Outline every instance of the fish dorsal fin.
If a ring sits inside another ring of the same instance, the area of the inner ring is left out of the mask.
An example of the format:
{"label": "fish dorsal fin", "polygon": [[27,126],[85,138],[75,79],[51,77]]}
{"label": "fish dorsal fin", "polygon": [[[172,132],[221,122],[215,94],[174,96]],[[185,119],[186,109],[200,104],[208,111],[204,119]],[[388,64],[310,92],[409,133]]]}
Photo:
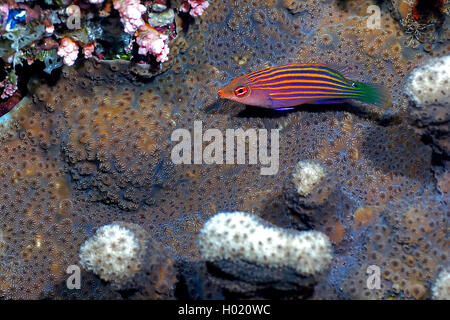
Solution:
{"label": "fish dorsal fin", "polygon": [[344,65],[340,65],[333,63],[320,63],[318,64],[323,65],[329,68],[337,73],[342,75],[346,81],[351,82],[360,77],[357,71],[353,70],[351,70],[348,66]]}
{"label": "fish dorsal fin", "polygon": [[358,73],[354,71],[350,70],[351,69],[347,66],[343,65],[339,65],[331,63],[318,63],[318,65],[320,65],[324,66],[328,68],[336,74],[342,76],[344,81],[346,81],[350,83],[356,79],[358,78]]}

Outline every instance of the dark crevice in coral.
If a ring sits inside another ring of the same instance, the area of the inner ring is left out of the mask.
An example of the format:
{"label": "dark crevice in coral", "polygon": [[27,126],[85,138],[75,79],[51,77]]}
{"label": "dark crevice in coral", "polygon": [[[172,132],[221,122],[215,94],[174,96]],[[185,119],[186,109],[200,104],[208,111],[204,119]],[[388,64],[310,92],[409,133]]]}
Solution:
{"label": "dark crevice in coral", "polygon": [[40,61],[36,61],[30,66],[16,66],[16,73],[18,77],[19,81],[19,88],[25,97],[28,92],[27,86],[31,78],[41,79],[46,83],[51,86],[55,85],[59,80],[61,76],[61,68],[56,69],[50,74],[43,71],[45,67],[44,63]]}
{"label": "dark crevice in coral", "polygon": [[236,279],[236,277],[221,270],[220,268],[213,264],[209,262],[206,262],[207,271],[213,276],[219,278],[232,281]]}
{"label": "dark crevice in coral", "polygon": [[183,32],[187,33],[189,31],[190,25],[192,25],[195,21],[195,19],[187,12],[179,12],[179,17],[180,17],[182,22],[181,27],[183,31]]}
{"label": "dark crevice in coral", "polygon": [[432,16],[437,17],[438,21],[443,22],[444,14],[443,16],[442,9],[443,7],[446,1],[447,0],[418,0],[418,2],[416,6],[415,5],[415,10],[418,16],[418,20],[420,21],[425,20],[429,17]]}
{"label": "dark crevice in coral", "polygon": [[[61,69],[56,70],[50,75],[43,71],[44,67],[43,62],[37,61],[30,66],[28,65],[19,65],[15,67],[15,73],[17,77],[17,85],[18,89],[15,95],[3,101],[3,103],[9,103],[12,99],[16,99],[14,104],[19,102],[21,97],[25,97],[29,92],[28,84],[31,78],[38,78],[43,80],[50,85],[53,85],[57,83],[60,77],[61,73]],[[2,112],[0,106],[0,117],[4,114],[8,112],[13,109],[13,103],[9,109]],[[0,79],[4,79],[6,75],[4,71],[0,78]],[[17,100],[16,96],[20,97]],[[3,60],[0,60],[3,64]],[[4,68],[1,69],[4,70]]]}
{"label": "dark crevice in coral", "polygon": [[259,299],[276,300],[290,300],[307,299],[313,295],[314,291],[314,287],[307,287],[300,290],[293,290],[285,291],[275,290],[270,288],[266,289],[261,289],[257,290],[252,294],[240,293],[232,292],[224,289],[224,295],[226,300],[235,300],[250,299],[255,297],[255,295]]}
{"label": "dark crevice in coral", "polygon": [[[307,214],[299,214],[298,211],[293,208],[288,208],[289,211],[291,215],[299,218],[302,223],[306,226],[307,230],[312,230],[314,227],[313,221],[311,219]],[[298,206],[301,207],[301,206],[302,205]]]}
{"label": "dark crevice in coral", "polygon": [[128,289],[126,290],[119,290],[118,292],[124,300],[125,299],[129,299],[135,295],[139,291],[136,289]]}
{"label": "dark crevice in coral", "polygon": [[174,294],[176,299],[183,300],[189,300],[190,298],[189,294],[188,287],[185,277],[184,277],[179,274],[178,275],[178,280],[175,286]]}

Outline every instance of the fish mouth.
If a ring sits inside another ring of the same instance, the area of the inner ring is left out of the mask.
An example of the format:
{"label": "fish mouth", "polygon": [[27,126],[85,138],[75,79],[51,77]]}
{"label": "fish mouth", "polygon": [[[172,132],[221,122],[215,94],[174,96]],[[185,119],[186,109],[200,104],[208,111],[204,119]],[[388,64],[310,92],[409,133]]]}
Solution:
{"label": "fish mouth", "polygon": [[217,93],[218,96],[222,98],[223,96],[224,98],[224,89],[222,89],[224,88],[220,89]]}

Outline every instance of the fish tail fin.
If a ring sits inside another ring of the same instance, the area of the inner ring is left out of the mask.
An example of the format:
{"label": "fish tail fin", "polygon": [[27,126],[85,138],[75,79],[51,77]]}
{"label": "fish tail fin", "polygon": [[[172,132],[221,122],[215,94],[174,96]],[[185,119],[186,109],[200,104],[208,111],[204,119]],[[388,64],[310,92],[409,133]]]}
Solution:
{"label": "fish tail fin", "polygon": [[363,95],[355,99],[365,102],[376,105],[382,107],[386,107],[392,105],[389,92],[383,87],[379,85],[373,84],[367,84],[359,82],[355,82],[355,83],[363,94]]}

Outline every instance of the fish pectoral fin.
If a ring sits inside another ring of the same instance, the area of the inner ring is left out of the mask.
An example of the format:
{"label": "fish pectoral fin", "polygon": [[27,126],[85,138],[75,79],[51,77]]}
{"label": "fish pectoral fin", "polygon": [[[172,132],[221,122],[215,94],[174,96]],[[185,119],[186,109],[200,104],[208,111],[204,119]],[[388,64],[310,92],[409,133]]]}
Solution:
{"label": "fish pectoral fin", "polygon": [[278,108],[274,109],[274,110],[281,111],[285,111],[294,109],[294,107],[282,107]]}
{"label": "fish pectoral fin", "polygon": [[269,108],[273,109],[277,108],[276,107],[274,103],[274,101],[269,95],[267,98],[268,106]]}

